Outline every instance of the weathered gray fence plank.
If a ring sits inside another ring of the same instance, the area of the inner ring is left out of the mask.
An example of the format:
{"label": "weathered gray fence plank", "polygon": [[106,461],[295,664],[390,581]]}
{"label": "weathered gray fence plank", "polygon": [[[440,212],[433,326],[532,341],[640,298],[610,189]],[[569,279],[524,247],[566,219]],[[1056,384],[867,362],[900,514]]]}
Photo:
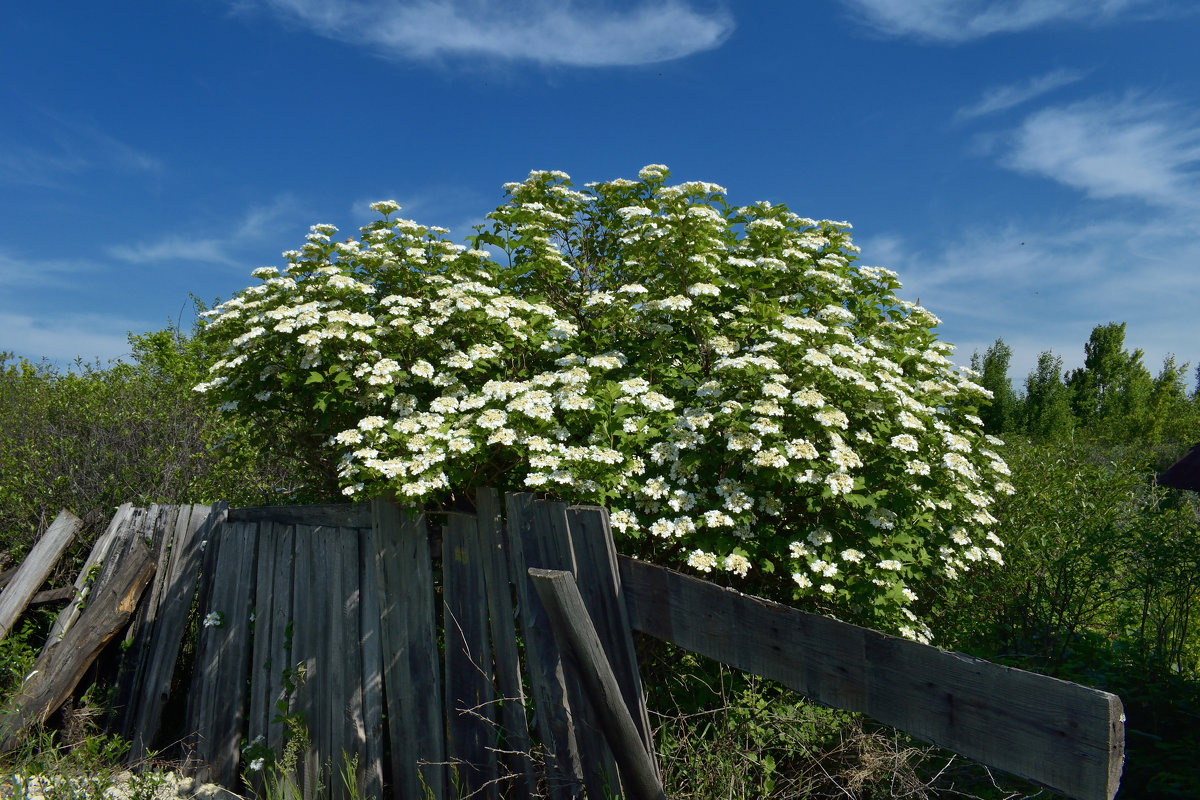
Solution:
{"label": "weathered gray fence plank", "polygon": [[373,547],[372,529],[358,529],[359,555],[360,626],[360,643],[362,674],[362,718],[366,741],[362,756],[360,784],[361,796],[365,798],[383,798],[383,763],[385,748],[382,666],[383,659],[378,589],[377,564]]}
{"label": "weathered gray fence plank", "polygon": [[250,661],[250,615],[254,596],[257,523],[236,523],[222,526],[215,537],[210,537],[208,547],[216,549],[211,570],[206,565],[200,609],[203,618],[213,613],[220,621],[201,627],[190,700],[195,700],[196,710],[188,716],[195,724],[198,736],[196,754],[206,766],[199,771],[201,778],[226,786],[236,786],[237,781]]}
{"label": "weathered gray fence plank", "polygon": [[76,595],[59,614],[52,625],[42,652],[46,651],[52,644],[58,641],[78,617],[87,597],[94,587],[98,572],[117,539],[121,530],[129,523],[134,511],[132,504],[127,503],[119,506],[105,531],[96,541],[74,585]]}
{"label": "weathered gray fence plank", "polygon": [[447,799],[441,673],[435,624],[436,612],[429,541],[424,516],[411,520],[390,502],[376,499],[372,504],[384,662],[384,689],[392,754],[392,773],[396,797],[432,797],[438,800]]}
{"label": "weathered gray fence plank", "polygon": [[369,504],[315,504],[311,505],[243,507],[230,510],[230,522],[251,522],[270,521],[278,524],[329,527],[343,527],[366,528],[371,526],[371,513]]}
{"label": "weathered gray fence plank", "polygon": [[536,792],[536,777],[533,766],[516,634],[517,621],[515,617],[507,551],[507,537],[503,527],[498,494],[494,489],[480,489],[477,493],[477,523],[475,529],[480,552],[485,554],[482,563],[490,619],[497,689],[500,700],[500,720],[503,737],[503,751],[499,757],[511,778],[505,788],[512,800],[526,800]]}
{"label": "weathered gray fence plank", "polygon": [[[649,752],[654,753],[654,741],[628,615],[620,581],[617,557],[607,511],[601,507],[581,506],[567,508],[567,520],[571,533],[570,540],[576,568],[575,583],[597,632],[633,720],[640,734],[643,746]],[[657,762],[651,761],[657,772]]]}
{"label": "weathered gray fence plank", "polygon": [[998,769],[1041,783],[1060,793],[1082,800],[1111,800],[1119,785],[1124,741],[1124,716],[1119,698],[1111,694],[926,646],[749,596],[643,562],[620,557],[621,576],[633,628],[730,665],[779,682],[823,704],[864,713],[884,723]]}
{"label": "weathered gray fence plank", "polygon": [[488,631],[488,613],[482,563],[485,554],[479,551],[475,517],[451,512],[442,530],[443,618],[445,649],[445,695],[447,722],[447,756],[465,793],[487,798],[496,796],[498,768],[495,747],[497,738],[493,663]]}
{"label": "weathered gray fence plank", "polygon": [[0,594],[0,640],[6,637],[41,585],[46,579],[63,553],[70,545],[82,524],[81,520],[64,509],[39,539],[22,563],[13,578]]}
{"label": "weathered gray fence plank", "polygon": [[294,713],[300,715],[308,729],[311,745],[304,754],[299,777],[305,800],[320,796],[315,792],[323,766],[320,754],[328,729],[330,698],[318,689],[325,679],[327,643],[330,633],[327,621],[330,598],[328,594],[328,560],[318,526],[296,525],[296,555],[293,603],[293,656],[296,678]]}
{"label": "weathered gray fence plank", "polygon": [[549,557],[545,550],[559,545],[540,541],[549,537],[540,535],[548,526],[545,506],[529,494],[507,494],[506,500],[509,546],[510,574],[514,577],[524,646],[525,664],[533,698],[537,735],[546,751],[546,788],[555,800],[567,800],[581,795],[584,789],[584,770],[572,707],[568,699],[567,679],[562,667],[562,655],[553,639],[547,616],[530,582],[516,577],[527,574],[528,568],[561,568],[571,560],[565,542]]}
{"label": "weathered gray fence plank", "polygon": [[150,634],[150,658],[142,681],[135,696],[136,706],[127,717],[126,736],[132,741],[127,760],[131,763],[141,762],[154,742],[161,725],[163,709],[167,701],[176,664],[196,590],[201,559],[201,542],[205,541],[224,523],[226,506],[222,503],[214,506],[197,505],[180,507],[172,535],[166,584],[158,614]]}
{"label": "weathered gray fence plank", "polygon": [[592,618],[589,614],[571,573],[566,571],[531,569],[529,575],[548,614],[552,629],[561,649],[573,654],[592,706],[600,720],[607,740],[620,767],[623,787],[634,800],[666,800],[652,748],[648,750],[624,697],[624,693],[610,664]]}
{"label": "weathered gray fence plank", "polygon": [[0,718],[0,752],[7,752],[19,744],[25,729],[31,725],[43,722],[66,700],[97,656],[128,624],[136,609],[138,600],[154,572],[155,564],[148,549],[132,550],[108,582],[94,593],[86,610],[60,641],[42,654],[35,663],[35,667]]}

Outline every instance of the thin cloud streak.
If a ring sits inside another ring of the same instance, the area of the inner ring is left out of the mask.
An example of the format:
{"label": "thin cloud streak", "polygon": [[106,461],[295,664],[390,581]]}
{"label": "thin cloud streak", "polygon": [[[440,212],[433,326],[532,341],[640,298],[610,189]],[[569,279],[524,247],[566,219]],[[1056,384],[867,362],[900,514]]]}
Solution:
{"label": "thin cloud streak", "polygon": [[[1066,368],[1081,365],[1084,344],[1094,326],[1108,322],[1128,322],[1128,345],[1145,350],[1146,367],[1156,372],[1166,354],[1174,353],[1180,361],[1200,362],[1200,325],[1193,311],[1194,298],[1200,295],[1200,272],[1180,267],[1200,262],[1200,236],[1178,218],[1136,219],[1115,216],[1086,222],[1057,220],[1034,223],[1013,222],[991,229],[973,229],[930,249],[896,236],[867,237],[859,241],[866,261],[896,269],[906,285],[900,295],[911,300],[920,297],[922,305],[941,318],[943,335],[958,346],[955,362],[966,366],[973,351],[982,351],[1000,337],[1014,350],[1011,374],[1018,385],[1035,365],[1039,353],[1048,349],[1063,357]],[[1180,342],[1194,343],[1195,351],[1179,352]]]}
{"label": "thin cloud streak", "polygon": [[971,119],[1008,110],[1078,81],[1087,74],[1081,70],[1059,69],[1021,83],[995,87],[986,90],[978,102],[956,111],[955,118],[959,120]]}
{"label": "thin cloud streak", "polygon": [[88,361],[96,358],[103,364],[129,355],[128,331],[148,328],[145,321],[91,314],[57,315],[51,323],[42,318],[0,311],[0,342],[4,342],[4,348],[31,360],[46,359],[63,367],[69,367],[78,358]]}
{"label": "thin cloud streak", "polygon": [[1146,5],[1148,0],[966,0],[843,0],[844,4],[861,16],[861,22],[881,35],[892,37],[912,37],[923,41],[948,44],[956,44],[996,34],[1021,32],[1056,23],[1076,23],[1093,24],[1110,22],[1117,17]]}
{"label": "thin cloud streak", "polygon": [[59,115],[43,114],[43,119],[25,136],[37,144],[8,141],[0,149],[0,183],[57,188],[67,179],[92,171],[124,173],[160,173],[164,169],[161,160],[113,137],[91,124]]}
{"label": "thin cloud streak", "polygon": [[105,249],[109,256],[128,263],[139,264],[161,264],[175,262],[209,263],[230,266],[245,266],[237,251],[244,247],[262,242],[279,234],[287,221],[297,216],[294,200],[286,195],[265,206],[251,208],[242,219],[230,227],[233,232],[224,236],[195,236],[173,233],[162,236],[154,240],[113,245]]}
{"label": "thin cloud streak", "polygon": [[1167,208],[1197,208],[1200,204],[1200,122],[1167,104],[1135,98],[1113,101],[1094,100],[1044,109],[1028,117],[1012,135],[1011,148],[1002,163],[1012,170],[1044,177],[1083,191],[1090,197],[1100,199],[1133,199]]}
{"label": "thin cloud streak", "polygon": [[428,0],[403,4],[381,0],[262,0],[266,7],[287,20],[303,24],[318,35],[353,44],[369,46],[388,58],[426,62],[447,57],[480,57],[510,61],[531,61],[547,65],[594,67],[648,64],[678,59],[720,46],[733,31],[733,17],[723,10],[700,12],[681,0],[660,0],[624,10],[553,0],[528,0],[518,3],[502,3],[486,0]]}

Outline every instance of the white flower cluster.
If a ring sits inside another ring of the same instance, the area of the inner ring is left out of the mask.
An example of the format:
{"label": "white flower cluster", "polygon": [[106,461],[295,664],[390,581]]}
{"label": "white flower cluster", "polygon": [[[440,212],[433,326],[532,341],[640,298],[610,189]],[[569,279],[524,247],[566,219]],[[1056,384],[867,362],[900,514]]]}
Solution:
{"label": "white flower cluster", "polygon": [[691,568],[765,582],[767,573],[791,576],[788,591],[827,606],[849,601],[873,607],[917,638],[930,636],[910,607],[918,595],[908,586],[935,567],[953,577],[983,558],[1000,559],[990,507],[992,494],[1011,492],[1007,468],[983,435],[974,409],[984,392],[953,368],[925,310],[895,298],[899,282],[890,270],[856,266],[847,224],[807,220],[766,202],[730,210],[720,187],[702,182],[667,185],[667,168],[651,164],[636,181],[616,180],[576,191],[564,173],[538,171],[505,187],[509,200],[491,215],[490,244],[508,249],[503,268],[484,251],[451,244],[435,229],[394,217],[395,203],[376,204],[383,217],[342,243],[331,225],[314,226],[303,248],[285,253],[287,268],[256,270],[260,282],[213,310],[209,331],[228,342],[228,351],[198,388],[236,413],[290,421],[316,408],[347,496],[388,488],[419,503],[486,483],[607,505],[616,533],[632,545],[675,553]]}

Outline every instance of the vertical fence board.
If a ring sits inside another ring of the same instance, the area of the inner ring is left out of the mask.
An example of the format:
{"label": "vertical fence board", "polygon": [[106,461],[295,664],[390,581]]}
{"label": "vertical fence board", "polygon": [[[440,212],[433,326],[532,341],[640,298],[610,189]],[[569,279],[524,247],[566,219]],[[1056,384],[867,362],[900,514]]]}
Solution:
{"label": "vertical fence board", "polygon": [[493,673],[482,562],[484,554],[479,551],[475,517],[452,512],[442,532],[442,554],[445,654],[445,689],[447,724],[447,754],[464,792],[482,797],[495,797],[497,764],[494,748],[497,738]]}
{"label": "vertical fence board", "polygon": [[504,749],[500,757],[511,779],[506,788],[513,800],[526,800],[537,791],[525,705],[525,699],[516,636],[516,624],[512,594],[512,579],[509,573],[506,535],[502,522],[498,493],[493,489],[480,489],[477,494],[477,524],[475,529],[480,552],[485,553],[482,563],[492,634],[496,684],[500,701],[500,719]]}
{"label": "vertical fence board", "polygon": [[598,507],[574,507],[567,510],[567,519],[571,529],[570,539],[576,567],[575,579],[586,609],[594,625],[619,686],[626,706],[629,710],[647,753],[654,754],[654,743],[628,613],[622,591],[616,552],[606,509]]}
{"label": "vertical fence board", "polygon": [[157,642],[154,633],[162,604],[170,579],[170,557],[175,530],[182,508],[175,505],[152,505],[137,535],[149,547],[156,562],[155,573],[150,586],[143,596],[124,641],[124,647],[117,679],[116,705],[117,715],[115,726],[127,740],[132,738],[131,722],[145,696],[147,675]]}
{"label": "vertical fence board", "polygon": [[304,756],[299,777],[302,786],[304,800],[313,800],[322,766],[319,754],[328,726],[327,699],[318,688],[324,680],[324,645],[327,638],[328,580],[327,576],[328,562],[323,545],[325,540],[319,527],[299,524],[295,528],[296,559],[293,604],[293,654],[295,693],[294,711],[307,727],[311,744]]}
{"label": "vertical fence board", "polygon": [[143,759],[154,744],[160,728],[163,709],[167,701],[176,665],[196,591],[202,554],[201,546],[224,522],[227,510],[224,503],[211,506],[195,505],[181,507],[171,535],[166,587],[159,612],[151,633],[152,653],[139,694],[139,703],[131,716],[127,735],[131,742],[128,761],[133,764]]}
{"label": "vertical fence board", "polygon": [[[273,661],[276,645],[275,637],[284,633],[282,625],[277,626],[276,621],[281,615],[286,622],[290,615],[292,553],[281,554],[279,548],[286,526],[264,520],[259,523],[256,595],[254,603],[253,646],[250,668],[250,697],[247,736],[252,743],[261,739],[264,746],[271,747],[269,737],[272,720],[277,712],[274,706],[276,693],[281,681],[276,677],[287,665]],[[262,790],[261,782],[256,778],[252,787],[257,792]],[[286,587],[277,582],[282,576],[286,581]]]}
{"label": "vertical fence board", "polygon": [[340,773],[351,765],[343,759],[350,758],[355,764],[355,780],[361,781],[365,768],[366,734],[363,713],[363,663],[361,613],[361,600],[359,539],[357,528],[340,527],[329,531],[334,560],[340,573],[340,591],[330,609],[338,613],[337,625],[331,633],[330,642],[336,650],[330,652],[330,660],[338,664],[338,670],[332,677],[336,701],[334,727],[342,732],[340,738],[328,755],[333,764],[330,777],[334,796],[346,800],[358,800],[348,797]]}
{"label": "vertical fence board", "polygon": [[379,609],[377,563],[374,554],[371,528],[361,528],[356,531],[359,548],[359,573],[362,687],[362,713],[366,748],[362,754],[360,791],[363,798],[383,798],[383,773],[384,741],[381,631]]}
{"label": "vertical fence board", "polygon": [[236,785],[245,708],[250,652],[249,616],[254,595],[256,523],[233,523],[221,527],[213,568],[203,576],[210,589],[204,593],[209,601],[199,609],[202,617],[212,613],[220,615],[220,623],[201,628],[197,660],[192,689],[198,698],[199,714],[194,718],[198,735],[197,754],[206,766],[202,777],[225,786]]}
{"label": "vertical fence board", "polygon": [[383,652],[384,691],[392,751],[393,792],[396,797],[446,799],[445,740],[439,658],[435,625],[436,612],[428,532],[423,515],[412,521],[390,502],[378,500],[372,502],[374,548],[376,553]]}
{"label": "vertical fence board", "polygon": [[529,494],[508,494],[506,500],[509,543],[510,574],[514,577],[523,638],[527,672],[533,697],[538,736],[547,753],[546,786],[552,798],[564,800],[580,796],[583,791],[584,772],[571,707],[568,701],[561,653],[554,641],[546,613],[528,580],[518,577],[526,575],[529,567],[558,568],[570,558],[558,554],[551,567],[546,567],[546,544],[539,544],[538,530],[546,530],[543,506]]}

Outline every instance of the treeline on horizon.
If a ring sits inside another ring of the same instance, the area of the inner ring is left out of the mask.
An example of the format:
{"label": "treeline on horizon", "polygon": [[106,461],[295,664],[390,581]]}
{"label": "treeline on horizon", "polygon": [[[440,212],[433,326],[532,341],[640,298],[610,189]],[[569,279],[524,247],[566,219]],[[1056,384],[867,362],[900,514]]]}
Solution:
{"label": "treeline on horizon", "polygon": [[979,412],[989,434],[1021,434],[1044,440],[1058,439],[1077,432],[1110,443],[1139,443],[1152,446],[1166,458],[1182,443],[1192,444],[1200,434],[1200,365],[1195,370],[1196,385],[1188,391],[1189,363],[1178,363],[1174,355],[1167,356],[1158,373],[1153,375],[1143,362],[1143,350],[1129,350],[1125,343],[1125,322],[1096,325],[1084,347],[1085,360],[1081,368],[1064,371],[1062,357],[1050,351],[1041,351],[1035,368],[1028,374],[1019,392],[1009,377],[1012,350],[1002,339],[997,339],[983,354],[973,353],[970,367],[981,375],[977,381],[994,395],[990,406]]}

